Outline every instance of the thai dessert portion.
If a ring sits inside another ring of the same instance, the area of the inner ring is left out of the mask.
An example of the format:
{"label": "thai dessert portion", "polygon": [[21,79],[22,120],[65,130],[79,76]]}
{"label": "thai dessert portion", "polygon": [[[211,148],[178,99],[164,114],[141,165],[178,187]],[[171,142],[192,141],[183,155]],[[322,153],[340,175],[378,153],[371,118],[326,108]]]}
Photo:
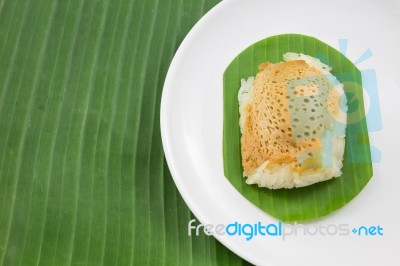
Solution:
{"label": "thai dessert portion", "polygon": [[330,73],[331,67],[323,63],[318,59],[307,55],[294,53],[287,53],[282,56],[284,61],[275,64],[267,62],[263,63],[259,66],[259,73],[254,77],[242,79],[238,95],[240,118],[242,164],[247,183],[273,189],[302,187],[334,178],[340,177],[345,146],[345,134],[347,118],[347,103],[342,84]]}

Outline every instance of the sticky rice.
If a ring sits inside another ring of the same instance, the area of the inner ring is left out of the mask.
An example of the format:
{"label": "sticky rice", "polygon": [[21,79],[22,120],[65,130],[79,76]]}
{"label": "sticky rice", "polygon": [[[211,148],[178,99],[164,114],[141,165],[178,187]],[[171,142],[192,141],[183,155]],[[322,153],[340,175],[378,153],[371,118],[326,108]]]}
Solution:
{"label": "sticky rice", "polygon": [[345,145],[345,133],[347,118],[347,103],[342,84],[330,73],[331,68],[316,58],[303,54],[287,53],[283,55],[284,62],[274,64],[266,62],[259,66],[260,71],[256,76],[242,79],[238,95],[240,118],[242,164],[247,183],[272,189],[302,187],[340,176]]}

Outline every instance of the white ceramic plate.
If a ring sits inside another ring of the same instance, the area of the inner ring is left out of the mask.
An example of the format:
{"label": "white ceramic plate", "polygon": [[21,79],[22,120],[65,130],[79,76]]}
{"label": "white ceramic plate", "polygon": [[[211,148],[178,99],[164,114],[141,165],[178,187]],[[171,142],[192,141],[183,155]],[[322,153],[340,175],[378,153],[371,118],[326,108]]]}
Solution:
{"label": "white ceramic plate", "polygon": [[249,45],[263,38],[284,33],[298,33],[315,37],[337,48],[339,39],[348,39],[347,57],[354,62],[369,48],[373,56],[358,64],[359,70],[374,69],[377,75],[383,129],[370,133],[371,144],[380,150],[382,157],[380,162],[374,164],[374,175],[368,185],[354,200],[338,211],[318,221],[322,226],[346,224],[350,227],[369,226],[382,226],[384,236],[359,236],[351,234],[344,236],[303,235],[291,236],[284,240],[279,237],[255,237],[247,242],[243,236],[216,235],[217,239],[238,255],[257,265],[306,265],[311,266],[364,265],[399,265],[400,214],[398,210],[400,182],[398,171],[400,147],[399,143],[400,87],[399,63],[400,59],[400,38],[398,32],[400,25],[400,0],[380,1],[365,0],[353,1],[342,0],[336,1],[303,0],[298,1],[232,0],[224,0],[200,20],[184,40],[171,64],[163,91],[161,109],[161,126],[163,143],[167,161],[176,184],[185,201],[199,220],[194,224],[229,224],[236,221],[240,223],[273,223],[277,221],[253,205],[234,189],[223,174],[222,143],[223,116],[222,109],[222,82],[223,72],[236,55]]}

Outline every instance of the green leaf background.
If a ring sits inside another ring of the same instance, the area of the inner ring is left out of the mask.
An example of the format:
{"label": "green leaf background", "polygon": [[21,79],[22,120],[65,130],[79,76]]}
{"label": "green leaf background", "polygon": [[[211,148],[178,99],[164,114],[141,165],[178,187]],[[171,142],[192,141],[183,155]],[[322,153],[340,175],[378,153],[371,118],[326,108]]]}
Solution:
{"label": "green leaf background", "polygon": [[176,189],[164,159],[159,126],[160,99],[165,76],[176,49],[195,22],[219,1],[188,0],[0,0],[0,265],[238,265],[247,264],[211,237],[187,237],[187,223],[193,216]]}

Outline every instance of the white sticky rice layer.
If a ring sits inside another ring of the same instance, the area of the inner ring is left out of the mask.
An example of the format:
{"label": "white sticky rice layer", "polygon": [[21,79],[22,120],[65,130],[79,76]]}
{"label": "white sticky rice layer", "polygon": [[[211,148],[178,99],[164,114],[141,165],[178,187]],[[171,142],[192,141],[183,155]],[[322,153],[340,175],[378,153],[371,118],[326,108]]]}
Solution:
{"label": "white sticky rice layer", "polygon": [[[267,161],[260,165],[253,174],[247,175],[244,171],[243,176],[247,177],[246,184],[258,184],[259,187],[266,187],[272,189],[302,187],[327,180],[334,177],[338,177],[342,174],[341,169],[343,165],[342,163],[345,145],[345,127],[347,120],[347,103],[346,101],[341,104],[341,110],[345,111],[340,113],[334,118],[340,122],[342,126],[337,127],[333,130],[327,130],[324,135],[322,140],[323,146],[330,146],[330,149],[323,149],[323,153],[322,157],[331,158],[331,165],[316,171],[312,169],[299,172],[294,171],[290,164],[283,164],[275,166],[271,168],[266,168],[269,162]],[[334,85],[334,89],[338,91],[340,95],[344,95],[343,85],[329,72],[332,69],[315,58],[303,54],[287,53],[283,55],[284,61],[299,60],[303,60],[309,65],[323,72]],[[244,124],[247,116],[246,107],[252,100],[254,77],[250,77],[247,79],[242,79],[238,95],[240,118],[239,122],[242,135],[244,132]],[[329,151],[332,155],[326,153]]]}

